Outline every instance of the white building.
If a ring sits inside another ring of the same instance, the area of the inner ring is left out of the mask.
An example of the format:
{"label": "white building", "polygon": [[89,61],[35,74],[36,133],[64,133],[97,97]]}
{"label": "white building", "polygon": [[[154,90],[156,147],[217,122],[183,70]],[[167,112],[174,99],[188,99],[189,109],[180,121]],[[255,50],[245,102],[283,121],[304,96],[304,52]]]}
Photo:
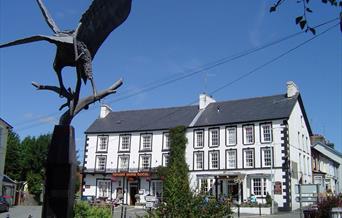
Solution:
{"label": "white building", "polygon": [[102,107],[100,117],[85,131],[86,137],[84,163],[83,195],[107,198],[116,198],[118,192],[124,191],[124,204],[134,204],[136,193],[162,196],[162,180],[154,173],[154,169],[158,166],[167,164],[169,155],[168,130],[173,127],[183,125],[187,127],[186,136],[188,140],[186,151],[186,160],[189,166],[191,188],[195,191],[205,191],[213,195],[230,195],[238,201],[243,201],[248,199],[252,193],[256,195],[259,202],[265,202],[265,197],[268,192],[272,195],[272,182],[274,186],[274,198],[278,205],[280,210],[292,210],[298,208],[299,204],[295,201],[294,186],[300,182],[305,183],[311,183],[312,179],[310,141],[311,130],[298,89],[293,82],[287,82],[287,94],[219,102],[204,94],[200,95],[199,105],[180,107],[114,112],[107,107]]}
{"label": "white building", "polygon": [[12,126],[7,123],[7,122],[0,118],[0,194],[2,194],[2,188],[4,173],[5,161],[7,144],[8,130],[12,128]]}
{"label": "white building", "polygon": [[[340,182],[342,178],[342,154],[333,148],[333,144],[327,143],[324,137],[320,137],[315,134],[313,145],[311,146],[312,158],[313,182],[315,184],[320,184],[320,192],[329,192],[337,194],[342,192],[342,186]],[[321,138],[323,140],[317,140],[317,138]]]}

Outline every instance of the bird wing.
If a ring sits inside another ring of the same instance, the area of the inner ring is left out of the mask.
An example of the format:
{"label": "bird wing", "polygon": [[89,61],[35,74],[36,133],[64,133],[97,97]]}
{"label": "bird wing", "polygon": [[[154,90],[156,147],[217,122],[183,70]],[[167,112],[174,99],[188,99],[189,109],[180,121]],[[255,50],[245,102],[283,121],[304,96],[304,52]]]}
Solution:
{"label": "bird wing", "polygon": [[93,0],[89,8],[82,16],[80,20],[80,25],[78,29],[76,39],[86,44],[89,51],[90,51],[92,58],[94,57],[98,49],[107,37],[111,32],[125,21],[130,13],[132,0]]}
{"label": "bird wing", "polygon": [[44,4],[42,0],[36,0],[36,2],[37,2],[42,13],[46,21],[49,26],[53,31],[53,32],[58,33],[60,32],[60,29],[59,28],[52,18]]}
{"label": "bird wing", "polygon": [[2,48],[12,46],[29,43],[33,42],[40,41],[44,40],[55,44],[61,43],[65,43],[72,44],[73,42],[73,38],[69,36],[52,36],[38,35],[34,35],[36,36],[32,36],[16,40],[7,43],[1,44],[0,43],[0,48]]}

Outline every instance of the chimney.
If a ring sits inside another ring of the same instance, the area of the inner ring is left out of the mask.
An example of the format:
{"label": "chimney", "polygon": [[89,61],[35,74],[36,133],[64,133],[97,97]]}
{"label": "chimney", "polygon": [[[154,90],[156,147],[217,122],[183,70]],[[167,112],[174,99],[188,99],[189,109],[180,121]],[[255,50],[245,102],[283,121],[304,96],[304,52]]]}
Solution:
{"label": "chimney", "polygon": [[289,81],[286,83],[287,87],[287,97],[290,98],[294,96],[298,93],[299,93],[299,90],[296,84],[292,81]]}
{"label": "chimney", "polygon": [[107,105],[103,104],[101,105],[100,114],[100,118],[104,118],[112,111],[110,107]]}
{"label": "chimney", "polygon": [[213,98],[209,96],[205,93],[201,94],[200,93],[199,100],[199,108],[200,110],[204,109],[211,103],[216,102]]}

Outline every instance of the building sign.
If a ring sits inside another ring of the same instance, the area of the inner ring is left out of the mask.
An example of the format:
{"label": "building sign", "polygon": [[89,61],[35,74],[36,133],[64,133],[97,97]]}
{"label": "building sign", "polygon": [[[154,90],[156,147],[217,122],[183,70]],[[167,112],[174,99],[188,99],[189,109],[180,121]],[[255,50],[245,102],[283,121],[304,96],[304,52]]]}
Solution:
{"label": "building sign", "polygon": [[276,181],[274,185],[274,194],[278,194],[282,195],[282,183],[280,181]]}
{"label": "building sign", "polygon": [[114,172],[113,174],[112,172],[112,177],[150,177],[150,173],[148,172]]}

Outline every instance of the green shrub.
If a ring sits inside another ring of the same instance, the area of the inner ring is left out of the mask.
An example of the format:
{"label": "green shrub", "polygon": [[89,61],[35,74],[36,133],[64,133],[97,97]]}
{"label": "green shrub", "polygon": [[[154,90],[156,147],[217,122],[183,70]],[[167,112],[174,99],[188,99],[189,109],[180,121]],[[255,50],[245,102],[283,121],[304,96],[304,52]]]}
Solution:
{"label": "green shrub", "polygon": [[272,198],[268,192],[267,191],[266,200],[266,204],[270,206],[272,205]]}
{"label": "green shrub", "polygon": [[74,218],[111,218],[111,212],[109,208],[105,208],[93,206],[89,205],[89,203],[81,201],[80,201],[76,203],[74,207]]}

